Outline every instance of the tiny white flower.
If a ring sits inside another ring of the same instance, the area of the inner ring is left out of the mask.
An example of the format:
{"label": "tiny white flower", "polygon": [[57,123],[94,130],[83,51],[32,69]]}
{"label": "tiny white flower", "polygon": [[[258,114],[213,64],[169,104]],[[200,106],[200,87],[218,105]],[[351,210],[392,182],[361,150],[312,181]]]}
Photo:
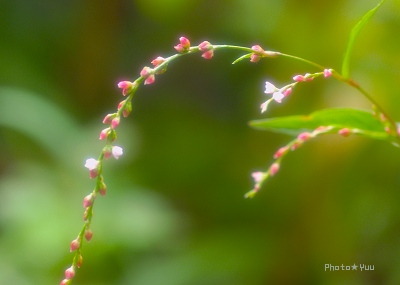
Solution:
{"label": "tiny white flower", "polygon": [[116,160],[117,159],[123,154],[123,149],[121,147],[117,146],[113,146],[112,149],[112,154]]}
{"label": "tiny white flower", "polygon": [[99,163],[99,161],[95,159],[91,158],[89,159],[87,159],[85,164],[84,166],[90,170],[93,170],[97,168]]}
{"label": "tiny white flower", "polygon": [[274,92],[272,97],[276,102],[281,103],[283,98],[285,97],[284,94],[283,94],[279,91],[275,92]]}
{"label": "tiny white flower", "polygon": [[265,89],[264,93],[269,94],[270,94],[274,93],[277,89],[273,84],[267,81],[265,84]]}
{"label": "tiny white flower", "polygon": [[258,172],[254,172],[251,174],[256,184],[257,184],[262,181],[263,177],[264,177],[264,173],[259,171]]}

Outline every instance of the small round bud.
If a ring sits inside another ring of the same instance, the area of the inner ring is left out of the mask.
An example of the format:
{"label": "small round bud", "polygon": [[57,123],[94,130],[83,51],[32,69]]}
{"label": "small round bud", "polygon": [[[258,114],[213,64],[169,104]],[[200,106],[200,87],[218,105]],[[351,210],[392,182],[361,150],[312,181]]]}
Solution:
{"label": "small round bud", "polygon": [[95,197],[93,194],[94,193],[92,193],[88,195],[84,198],[83,203],[83,207],[86,208],[87,208],[93,205],[93,204]]}
{"label": "small round bud", "polygon": [[65,273],[65,278],[69,280],[73,278],[75,275],[75,271],[72,265],[71,267],[66,270]]}
{"label": "small round bud", "polygon": [[80,246],[80,243],[78,239],[75,239],[71,242],[70,247],[70,252],[77,250]]}
{"label": "small round bud", "polygon": [[338,132],[338,134],[343,135],[341,136],[347,137],[351,134],[351,130],[348,128],[342,128],[344,129],[340,129]]}
{"label": "small round bud", "polygon": [[91,229],[86,229],[84,235],[86,240],[89,241],[90,241],[93,235],[93,233]]}
{"label": "small round bud", "polygon": [[273,176],[279,171],[280,165],[279,163],[273,163],[270,168],[270,175]]}
{"label": "small round bud", "polygon": [[332,74],[332,69],[325,69],[324,72],[324,77],[326,78],[331,76]]}

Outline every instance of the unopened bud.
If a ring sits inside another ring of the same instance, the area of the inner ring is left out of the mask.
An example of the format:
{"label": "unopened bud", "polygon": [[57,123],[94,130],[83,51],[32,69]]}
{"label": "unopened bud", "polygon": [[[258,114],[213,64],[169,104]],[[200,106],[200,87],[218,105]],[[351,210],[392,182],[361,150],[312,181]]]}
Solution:
{"label": "unopened bud", "polygon": [[75,239],[71,242],[70,247],[70,252],[77,250],[80,246],[80,243],[78,239]]}

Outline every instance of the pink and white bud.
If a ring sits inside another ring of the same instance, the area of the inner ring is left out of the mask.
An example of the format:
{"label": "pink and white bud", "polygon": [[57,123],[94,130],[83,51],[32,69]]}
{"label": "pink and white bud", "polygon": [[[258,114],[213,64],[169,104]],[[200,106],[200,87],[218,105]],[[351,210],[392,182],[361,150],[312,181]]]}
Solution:
{"label": "pink and white bud", "polygon": [[286,89],[283,91],[284,98],[285,97],[291,94],[292,92],[292,88],[290,87]]}
{"label": "pink and white bud", "polygon": [[141,76],[144,78],[146,78],[151,75],[153,70],[149,67],[146,66],[141,70],[140,75]]}
{"label": "pink and white bud", "polygon": [[103,129],[100,134],[99,139],[99,140],[103,140],[107,138],[110,132],[110,128],[105,128],[107,129]]}
{"label": "pink and white bud", "polygon": [[98,167],[100,162],[99,161],[92,158],[86,160],[85,167],[89,169],[90,171],[90,178],[92,179],[96,177],[97,177],[98,173]]}
{"label": "pink and white bud", "polygon": [[351,130],[348,128],[343,128],[339,130],[338,133],[339,134],[345,137],[347,137],[351,134]]}
{"label": "pink and white bud", "polygon": [[79,238],[75,239],[71,242],[70,247],[70,252],[77,250],[80,246],[80,243],[78,239]]}
{"label": "pink and white bud", "polygon": [[70,284],[70,280],[66,279],[65,279],[61,281],[60,285],[66,285]]}
{"label": "pink and white bud", "polygon": [[209,51],[209,50],[213,49],[213,47],[208,41],[204,41],[198,45],[199,50],[203,52]]}
{"label": "pink and white bud", "polygon": [[72,265],[71,267],[66,270],[65,273],[65,278],[69,280],[73,278],[75,275],[75,271]]}
{"label": "pink and white bud", "polygon": [[296,141],[296,143],[295,141],[291,147],[292,152],[293,151],[299,148],[303,143],[303,141]]}
{"label": "pink and white bud", "polygon": [[273,93],[277,90],[278,90],[273,84],[267,81],[265,84],[265,89],[264,93],[268,94],[272,94]]}
{"label": "pink and white bud", "polygon": [[254,62],[254,63],[259,61],[260,60],[260,56],[258,54],[252,53],[254,54],[251,54],[250,58],[250,62]]}
{"label": "pink and white bud", "polygon": [[266,101],[260,105],[261,111],[261,113],[264,113],[267,109],[268,105],[271,100],[268,100]]}
{"label": "pink and white bud", "polygon": [[151,84],[155,82],[155,77],[154,75],[150,75],[145,79],[144,84],[147,85]]}
{"label": "pink and white bud", "polygon": [[280,165],[279,163],[273,163],[271,166],[269,171],[271,176],[273,176],[279,171]]}
{"label": "pink and white bud", "polygon": [[211,59],[213,57],[214,51],[212,50],[210,50],[205,52],[202,54],[202,57],[205,59]]}
{"label": "pink and white bud", "polygon": [[125,104],[126,100],[122,100],[124,101],[121,101],[118,105],[117,109],[120,110],[124,104]]}
{"label": "pink and white bud", "polygon": [[122,110],[122,114],[124,117],[128,117],[132,110],[132,105],[131,101],[128,101],[125,105],[124,109]]}
{"label": "pink and white bud", "polygon": [[114,129],[117,128],[120,122],[120,118],[121,117],[117,116],[113,119],[112,119],[111,123],[111,127]]}
{"label": "pink and white bud", "polygon": [[190,47],[190,41],[185,37],[181,37],[179,38],[180,42],[180,43],[184,49],[189,49]]}
{"label": "pink and white bud", "polygon": [[92,193],[88,195],[84,198],[83,202],[83,206],[84,208],[88,208],[88,207],[92,206],[95,199],[95,197]]}
{"label": "pink and white bud", "polygon": [[314,77],[312,74],[308,73],[306,73],[304,77],[304,80],[307,82],[313,81]]}
{"label": "pink and white bud", "polygon": [[332,76],[332,69],[325,69],[324,72],[324,77],[326,78]]}
{"label": "pink and white bud", "polygon": [[131,92],[135,85],[136,84],[129,81],[122,81],[118,83],[118,88],[124,89],[122,91],[123,96],[125,96]]}
{"label": "pink and white bud", "polygon": [[123,154],[123,149],[121,147],[117,146],[113,146],[112,149],[112,154],[116,160],[117,159]]}
{"label": "pink and white bud", "polygon": [[302,142],[309,140],[312,136],[312,134],[308,132],[302,132],[304,133],[300,133],[297,138],[301,141],[304,141]]}
{"label": "pink and white bud", "polygon": [[190,41],[185,37],[180,37],[179,39],[180,43],[177,45],[173,47],[177,50],[177,51],[181,53],[181,52],[185,52],[189,50],[190,46]]}
{"label": "pink and white bud", "polygon": [[287,152],[290,149],[286,146],[279,148],[275,153],[273,157],[275,158],[273,159],[277,159],[279,158]]}
{"label": "pink and white bud", "polygon": [[297,75],[293,77],[293,80],[297,82],[304,82],[305,81],[305,77],[302,75]]}
{"label": "pink and white bud", "polygon": [[109,114],[104,117],[103,122],[105,124],[110,124],[112,120],[116,115],[115,113],[113,114]]}
{"label": "pink and white bud", "polygon": [[251,175],[253,178],[256,184],[260,183],[263,179],[265,174],[263,172],[257,171],[259,172],[253,172]]}
{"label": "pink and white bud", "polygon": [[105,159],[109,159],[111,157],[112,153],[112,147],[110,145],[106,145],[103,149],[103,154]]}
{"label": "pink and white bud", "polygon": [[252,50],[253,50],[258,53],[262,53],[260,54],[264,53],[263,47],[262,49],[259,45],[254,45],[253,47],[252,45]]}
{"label": "pink and white bud", "polygon": [[86,229],[84,235],[86,240],[89,241],[90,241],[93,235],[93,233],[91,229]]}
{"label": "pink and white bud", "polygon": [[156,67],[165,62],[167,60],[164,58],[159,56],[159,57],[156,58],[152,61],[151,62],[154,66],[155,67]]}
{"label": "pink and white bud", "polygon": [[103,182],[102,181],[98,188],[98,193],[103,196],[107,195],[106,194],[107,188],[105,183]]}

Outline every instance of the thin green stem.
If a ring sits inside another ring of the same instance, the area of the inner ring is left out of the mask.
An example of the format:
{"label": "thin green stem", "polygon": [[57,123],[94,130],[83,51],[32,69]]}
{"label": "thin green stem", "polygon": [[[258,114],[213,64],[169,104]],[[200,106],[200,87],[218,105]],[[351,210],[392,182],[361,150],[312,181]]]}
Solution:
{"label": "thin green stem", "polygon": [[297,60],[303,62],[307,64],[315,67],[321,70],[323,70],[326,68],[322,66],[309,60],[303,59],[303,58],[291,55],[282,53],[280,53],[280,55],[285,57]]}

